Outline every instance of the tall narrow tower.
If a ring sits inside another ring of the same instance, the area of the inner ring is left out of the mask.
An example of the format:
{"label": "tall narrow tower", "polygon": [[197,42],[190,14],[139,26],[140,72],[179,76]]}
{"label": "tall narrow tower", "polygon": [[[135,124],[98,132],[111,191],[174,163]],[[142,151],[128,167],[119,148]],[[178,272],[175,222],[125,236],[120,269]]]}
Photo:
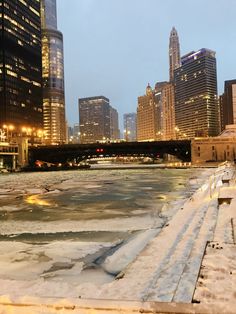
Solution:
{"label": "tall narrow tower", "polygon": [[173,27],[170,34],[169,47],[169,72],[170,82],[173,82],[174,78],[174,70],[180,67],[181,66],[180,51],[180,47],[178,34],[175,28],[176,27]]}
{"label": "tall narrow tower", "polygon": [[56,0],[41,0],[41,14],[42,36],[42,66],[43,88],[43,111],[44,121],[45,143],[50,144],[62,144],[66,142],[66,133],[65,110],[64,79],[64,69],[63,46],[63,36],[61,32],[57,30]]}

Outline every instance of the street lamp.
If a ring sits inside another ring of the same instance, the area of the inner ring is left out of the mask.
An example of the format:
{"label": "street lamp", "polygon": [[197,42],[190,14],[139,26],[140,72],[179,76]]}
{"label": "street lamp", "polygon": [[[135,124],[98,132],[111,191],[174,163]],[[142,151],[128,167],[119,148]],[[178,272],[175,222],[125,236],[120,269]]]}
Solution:
{"label": "street lamp", "polygon": [[12,136],[12,131],[16,128],[12,125],[8,125],[4,124],[3,127],[4,130],[6,130],[6,139],[9,140]]}
{"label": "street lamp", "polygon": [[5,142],[6,140],[6,135],[4,130],[0,129],[0,142]]}
{"label": "street lamp", "polygon": [[34,141],[34,136],[37,135],[38,135],[36,131],[35,132],[35,127],[33,130],[32,128],[23,126],[21,129],[22,133],[22,137],[28,138],[27,139],[29,144],[32,145],[33,145]]}

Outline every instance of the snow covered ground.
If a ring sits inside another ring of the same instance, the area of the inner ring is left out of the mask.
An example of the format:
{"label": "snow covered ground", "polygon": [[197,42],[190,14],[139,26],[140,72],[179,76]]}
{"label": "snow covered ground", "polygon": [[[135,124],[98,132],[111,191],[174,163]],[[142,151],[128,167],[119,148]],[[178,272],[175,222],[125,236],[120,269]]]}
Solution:
{"label": "snow covered ground", "polygon": [[207,247],[206,251],[201,268],[201,270],[197,284],[196,290],[194,296],[194,300],[198,302],[205,303],[215,304],[220,303],[225,305],[229,304],[236,309],[236,246],[233,244],[228,244],[220,242],[210,242]]}
{"label": "snow covered ground", "polygon": [[14,300],[27,296],[45,298],[43,297],[74,298],[82,297],[82,291],[90,289],[90,295],[96,298],[97,290],[115,280],[115,276],[124,270],[146,246],[161,230],[162,226],[176,213],[186,199],[201,183],[202,179],[198,179],[196,170],[185,170],[135,169],[133,170],[110,170],[104,171],[40,173],[19,174],[0,176],[0,295],[7,295]]}
{"label": "snow covered ground", "polygon": [[[11,182],[0,182],[1,217],[0,280],[0,295],[7,295],[14,300],[20,300],[22,296],[97,299],[124,300],[190,303],[193,297],[205,303],[202,291],[195,288],[206,246],[209,241],[223,241],[230,239],[231,251],[221,258],[228,259],[226,265],[228,267],[234,245],[234,225],[233,206],[226,216],[223,207],[218,208],[218,198],[222,185],[222,177],[233,170],[226,165],[216,169],[195,170],[188,184],[190,197],[191,186],[195,188],[200,185],[199,189],[187,200],[180,197],[176,191],[182,186],[182,193],[184,182],[175,177],[175,191],[167,202],[165,193],[157,193],[156,182],[142,175],[143,184],[134,186],[132,182],[140,178],[139,170],[131,180],[128,172],[117,176],[111,173],[109,177],[103,177],[98,180],[94,173],[87,181],[86,176],[82,178],[71,177],[70,173],[45,178],[36,182],[34,174],[20,184],[9,176]],[[74,201],[66,204],[55,216],[55,208],[61,209],[63,198],[69,197],[84,206],[88,210],[78,212],[83,219],[79,219],[74,207]],[[96,196],[101,199],[94,208],[86,203],[87,197],[92,201],[98,190],[102,193]],[[86,233],[87,241],[78,241],[74,235],[81,232]],[[112,206],[108,196],[111,190],[117,207]],[[125,184],[117,191],[112,186],[119,185],[121,181]],[[53,237],[53,242],[43,237],[44,233]],[[235,276],[231,275],[233,279],[231,287],[235,291]],[[40,221],[34,217],[40,212],[43,216]],[[232,195],[236,198],[236,193],[231,185]],[[214,264],[214,255],[209,263]],[[30,220],[30,209],[34,216]],[[95,238],[92,242],[89,233]],[[125,203],[126,211],[122,210]],[[9,197],[12,203],[9,207]],[[226,277],[225,285],[229,281]],[[106,198],[108,203],[103,203]],[[201,181],[198,175],[202,175]]]}
{"label": "snow covered ground", "polygon": [[226,177],[230,179],[229,183],[224,183],[219,192],[218,196],[221,201],[219,205],[217,222],[212,241],[208,243],[202,264],[200,274],[198,280],[194,297],[195,300],[202,303],[216,303],[233,304],[234,308],[236,308],[236,209],[236,184],[235,177],[230,175],[234,172],[225,173],[223,182],[227,182]]}

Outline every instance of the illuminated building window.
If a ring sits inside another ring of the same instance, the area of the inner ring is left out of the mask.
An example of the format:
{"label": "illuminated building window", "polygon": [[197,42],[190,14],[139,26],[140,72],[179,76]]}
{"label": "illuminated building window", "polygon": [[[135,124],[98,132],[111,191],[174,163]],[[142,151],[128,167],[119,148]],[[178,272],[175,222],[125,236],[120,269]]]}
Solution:
{"label": "illuminated building window", "polygon": [[[0,123],[13,124],[15,127],[20,129],[22,125],[36,126],[42,129],[42,94],[41,85],[42,75],[41,38],[40,4],[39,0],[20,0],[16,1],[6,0],[0,0],[1,5],[4,6],[4,14],[0,14],[1,26],[1,33],[2,35],[0,40],[4,40],[5,45],[0,44],[0,73],[4,74],[5,82],[0,79]],[[28,88],[32,82],[36,83],[33,88]],[[35,111],[34,107],[41,109],[41,113],[39,110]]]}

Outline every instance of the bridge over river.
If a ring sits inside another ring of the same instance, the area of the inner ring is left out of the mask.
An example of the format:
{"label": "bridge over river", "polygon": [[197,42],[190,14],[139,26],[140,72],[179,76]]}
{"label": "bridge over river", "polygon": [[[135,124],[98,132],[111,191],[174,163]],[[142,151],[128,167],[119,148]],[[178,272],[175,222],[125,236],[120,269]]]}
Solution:
{"label": "bridge over river", "polygon": [[80,144],[72,144],[53,146],[43,146],[30,148],[29,153],[29,159],[30,163],[34,163],[37,160],[42,160],[46,162],[57,163],[62,163],[76,159],[78,161],[91,158],[98,157],[102,155],[105,157],[126,156],[142,156],[154,158],[163,158],[164,155],[168,154],[172,155],[185,162],[191,161],[191,140],[172,140],[170,141],[140,142],[131,142],[109,143]]}

